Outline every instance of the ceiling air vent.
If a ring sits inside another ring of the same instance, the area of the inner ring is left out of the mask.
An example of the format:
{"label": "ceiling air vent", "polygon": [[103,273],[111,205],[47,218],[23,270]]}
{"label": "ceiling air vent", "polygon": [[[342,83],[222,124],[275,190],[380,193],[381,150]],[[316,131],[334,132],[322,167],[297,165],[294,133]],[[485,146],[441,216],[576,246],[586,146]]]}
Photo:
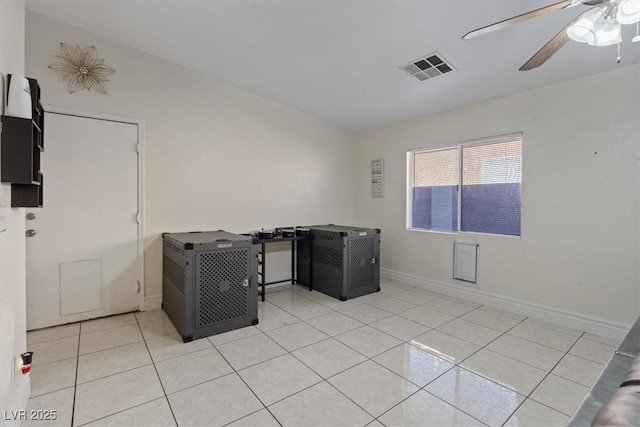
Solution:
{"label": "ceiling air vent", "polygon": [[402,67],[405,71],[415,78],[420,81],[426,81],[441,76],[454,70],[454,68],[448,63],[436,52],[425,57],[412,62]]}

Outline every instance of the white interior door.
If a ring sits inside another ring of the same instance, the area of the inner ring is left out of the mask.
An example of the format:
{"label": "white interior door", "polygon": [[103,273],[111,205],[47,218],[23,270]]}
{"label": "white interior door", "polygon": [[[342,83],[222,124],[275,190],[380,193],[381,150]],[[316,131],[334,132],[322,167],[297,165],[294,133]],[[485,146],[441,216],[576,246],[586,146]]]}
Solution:
{"label": "white interior door", "polygon": [[138,306],[138,225],[136,219],[138,207],[138,162],[136,150],[138,139],[138,125],[51,113],[45,114],[44,151],[41,162],[44,179],[44,208],[27,209],[27,229],[35,231],[35,235],[27,238],[27,326],[28,330],[136,310]]}

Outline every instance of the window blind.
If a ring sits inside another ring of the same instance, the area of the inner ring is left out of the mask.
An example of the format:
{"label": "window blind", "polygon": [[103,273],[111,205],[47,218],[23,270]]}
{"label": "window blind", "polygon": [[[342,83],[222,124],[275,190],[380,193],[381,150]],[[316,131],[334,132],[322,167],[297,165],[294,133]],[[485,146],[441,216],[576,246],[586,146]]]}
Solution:
{"label": "window blind", "polygon": [[462,179],[460,227],[460,231],[520,236],[521,210],[522,154],[522,139],[518,137],[508,141],[483,143],[478,145],[462,146]]}
{"label": "window blind", "polygon": [[458,231],[458,188],[460,172],[459,150],[457,146],[443,150],[415,152],[413,156],[412,227],[416,228],[441,231]]}

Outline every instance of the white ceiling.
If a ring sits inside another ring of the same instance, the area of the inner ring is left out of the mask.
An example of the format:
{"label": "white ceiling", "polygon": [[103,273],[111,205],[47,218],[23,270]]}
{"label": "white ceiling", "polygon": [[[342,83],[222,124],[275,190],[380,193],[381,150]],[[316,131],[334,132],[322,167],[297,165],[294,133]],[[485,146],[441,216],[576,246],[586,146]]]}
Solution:
{"label": "white ceiling", "polygon": [[[491,99],[640,62],[640,43],[631,43],[636,25],[623,27],[622,64],[616,64],[617,46],[593,47],[570,41],[541,68],[522,73],[517,69],[563,27],[587,7],[581,6],[546,15],[469,41],[460,40],[466,32],[554,2],[550,0],[415,0],[411,1],[389,0],[242,1],[164,0],[26,0],[29,9],[211,76],[229,84],[348,128],[360,130],[445,111]],[[406,74],[400,67],[434,51],[438,52],[458,70],[431,81],[420,82]],[[65,41],[82,44],[82,39]]]}

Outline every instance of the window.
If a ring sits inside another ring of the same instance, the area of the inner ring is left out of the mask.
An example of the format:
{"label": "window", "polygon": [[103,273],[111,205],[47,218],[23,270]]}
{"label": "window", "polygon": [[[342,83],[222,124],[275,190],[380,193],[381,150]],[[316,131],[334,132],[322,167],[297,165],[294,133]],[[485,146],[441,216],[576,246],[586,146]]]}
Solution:
{"label": "window", "polygon": [[451,232],[472,232],[520,236],[521,210],[522,152],[522,138],[519,134],[479,141],[433,150],[417,150],[408,152],[409,184],[407,228]]}

